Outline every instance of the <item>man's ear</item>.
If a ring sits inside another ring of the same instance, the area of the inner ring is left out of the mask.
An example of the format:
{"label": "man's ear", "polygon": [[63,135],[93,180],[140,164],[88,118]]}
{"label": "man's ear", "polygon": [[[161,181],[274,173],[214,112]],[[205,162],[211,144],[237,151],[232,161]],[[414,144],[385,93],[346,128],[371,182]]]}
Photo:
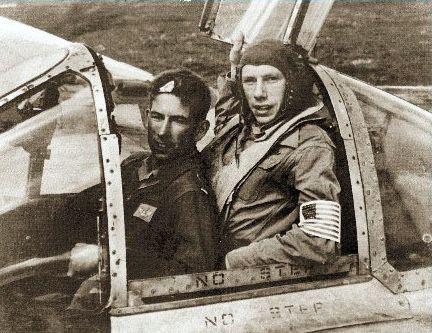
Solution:
{"label": "man's ear", "polygon": [[210,123],[206,120],[204,120],[200,122],[196,128],[194,140],[197,142],[201,140],[204,137],[208,130],[210,126]]}
{"label": "man's ear", "polygon": [[149,127],[148,125],[150,113],[150,108],[146,108],[144,112],[142,114],[142,121],[145,129],[148,129]]}

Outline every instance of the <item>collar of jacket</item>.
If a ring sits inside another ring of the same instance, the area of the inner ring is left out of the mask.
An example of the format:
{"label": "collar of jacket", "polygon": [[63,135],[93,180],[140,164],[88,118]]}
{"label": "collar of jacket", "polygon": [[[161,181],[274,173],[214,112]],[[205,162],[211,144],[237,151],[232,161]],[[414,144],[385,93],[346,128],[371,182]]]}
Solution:
{"label": "collar of jacket", "polygon": [[177,178],[188,171],[192,169],[198,169],[201,164],[201,160],[199,152],[196,150],[190,154],[183,156],[171,161],[167,161],[162,167],[158,168],[153,168],[154,162],[152,155],[148,156],[141,165],[138,170],[138,179],[140,183],[155,182],[159,182],[170,183]]}
{"label": "collar of jacket", "polygon": [[279,141],[279,145],[283,145],[288,147],[297,148],[299,144],[299,130],[300,126],[306,123],[321,122],[325,120],[330,118],[329,112],[325,105],[321,105],[323,106],[315,113],[311,115],[302,118],[289,130],[289,134]]}
{"label": "collar of jacket", "polygon": [[[310,122],[317,122],[329,118],[329,114],[328,110],[324,105],[322,101],[318,101],[315,105],[308,108],[301,113],[300,114],[300,118],[288,129],[287,133],[292,133],[298,129],[300,125]],[[251,139],[256,142],[264,141],[270,138],[274,132],[278,130],[281,126],[287,122],[287,119],[281,119],[280,121],[262,131],[259,136],[252,137]],[[284,139],[280,141],[280,144],[296,148],[298,145],[298,135],[290,135]],[[311,109],[316,109],[316,111],[310,114]],[[244,133],[239,134],[243,135]],[[301,115],[304,114],[304,116]]]}

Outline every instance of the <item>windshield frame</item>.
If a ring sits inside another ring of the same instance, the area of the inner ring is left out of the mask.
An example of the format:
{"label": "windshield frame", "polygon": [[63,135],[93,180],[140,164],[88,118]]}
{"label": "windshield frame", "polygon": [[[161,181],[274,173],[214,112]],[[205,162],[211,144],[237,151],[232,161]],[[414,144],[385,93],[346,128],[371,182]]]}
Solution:
{"label": "windshield frame", "polygon": [[[109,248],[109,267],[106,258],[101,257],[99,262],[103,263],[102,271],[109,271],[110,281],[110,305],[119,307],[127,305],[126,255],[124,224],[122,185],[121,181],[119,145],[118,137],[111,127],[110,114],[113,105],[110,88],[109,75],[98,55],[81,44],[71,44],[68,49],[69,53],[66,59],[47,72],[41,74],[35,79],[17,88],[0,100],[0,108],[37,87],[43,85],[52,78],[71,71],[77,73],[89,83],[91,88],[95,107],[100,149],[102,155],[103,181],[105,188],[101,214],[107,235],[102,231],[99,235],[99,241],[103,248]],[[99,253],[108,253],[102,249]]]}
{"label": "windshield frame", "polygon": [[430,288],[430,282],[432,275],[432,266],[400,272],[388,262],[386,248],[383,211],[377,173],[371,143],[364,118],[358,100],[354,93],[349,87],[353,86],[360,90],[372,100],[382,103],[387,106],[392,106],[399,111],[403,109],[404,115],[417,123],[421,120],[432,122],[432,115],[426,111],[406,101],[361,81],[323,66],[319,66],[333,81],[333,85],[338,89],[347,108],[347,113],[353,128],[353,132],[360,165],[361,177],[361,185],[365,191],[364,199],[367,216],[367,226],[361,233],[366,232],[369,239],[369,252],[371,274],[394,293],[400,293]]}

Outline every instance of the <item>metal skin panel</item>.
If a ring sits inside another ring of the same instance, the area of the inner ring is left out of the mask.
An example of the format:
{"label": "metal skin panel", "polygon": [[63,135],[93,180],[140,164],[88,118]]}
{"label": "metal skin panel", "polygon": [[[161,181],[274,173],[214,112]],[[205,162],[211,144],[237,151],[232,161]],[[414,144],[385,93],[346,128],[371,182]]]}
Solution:
{"label": "metal skin panel", "polygon": [[342,257],[332,264],[317,266],[303,266],[284,264],[278,264],[247,268],[235,270],[229,270],[189,274],[130,281],[129,284],[129,306],[138,306],[143,304],[144,298],[179,294],[218,289],[230,288],[240,286],[291,280],[309,277],[342,273],[356,274],[356,268],[358,264],[356,255],[351,255]]}
{"label": "metal skin panel", "polygon": [[412,318],[410,319],[370,323],[359,326],[354,326],[320,331],[320,332],[343,333],[369,333],[373,332],[386,333],[403,332],[428,333],[432,332],[432,289],[404,293],[404,295],[408,300]]}
{"label": "metal skin panel", "polygon": [[355,215],[357,228],[358,255],[359,257],[359,274],[368,274],[370,265],[369,250],[369,245],[366,212],[363,208],[365,206],[362,179],[360,173],[359,159],[358,159],[356,147],[354,143],[354,136],[351,121],[348,115],[345,103],[331,75],[329,75],[329,70],[322,65],[312,66],[319,76],[326,88],[333,106],[342,139],[344,143],[351,181]]}
{"label": "metal skin panel", "polygon": [[296,292],[285,294],[242,300],[157,312],[142,313],[111,317],[111,326],[112,332],[130,333],[135,332],[289,332],[311,332],[325,329],[408,318],[412,318],[407,299],[402,295],[395,295],[390,292],[375,279],[369,282]]}
{"label": "metal skin panel", "polygon": [[[428,268],[423,268],[410,271],[401,272],[401,283],[403,286],[403,292],[410,291],[415,291],[425,289],[429,289],[428,292],[432,293],[432,267],[426,267]],[[430,311],[432,315],[432,305],[431,303]],[[432,300],[432,296],[430,299],[432,303]]]}

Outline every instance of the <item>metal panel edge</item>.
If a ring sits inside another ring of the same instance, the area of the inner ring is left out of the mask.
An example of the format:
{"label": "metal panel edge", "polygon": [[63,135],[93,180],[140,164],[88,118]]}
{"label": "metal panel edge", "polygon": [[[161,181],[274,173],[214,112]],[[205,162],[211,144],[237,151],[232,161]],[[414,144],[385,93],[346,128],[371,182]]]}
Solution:
{"label": "metal panel edge", "polygon": [[343,98],[332,77],[324,67],[320,65],[311,66],[321,79],[330,97],[338,123],[341,135],[344,142],[346,155],[348,163],[353,196],[354,207],[357,229],[357,235],[359,262],[359,274],[368,274],[370,265],[369,249],[368,228],[365,207],[363,184],[360,171],[359,160],[355,144],[353,139],[354,137],[351,121],[348,115]]}
{"label": "metal panel edge", "polygon": [[361,276],[351,276],[344,278],[339,278],[307,282],[277,286],[262,287],[259,289],[255,289],[243,291],[238,291],[234,290],[222,294],[210,296],[205,296],[198,298],[193,298],[181,300],[176,300],[168,302],[154,303],[123,308],[111,309],[111,314],[117,316],[129,315],[136,313],[142,313],[168,310],[173,309],[206,305],[224,302],[228,302],[245,299],[270,296],[314,289],[326,288],[335,286],[355,284],[366,282],[372,280],[374,277],[367,275],[363,275]]}
{"label": "metal panel edge", "polygon": [[113,332],[172,332],[176,331],[187,332],[262,332],[267,330],[273,332],[311,332],[324,329],[364,324],[374,322],[381,322],[412,317],[408,300],[402,295],[396,295],[391,293],[375,279],[371,281],[354,285],[345,285],[256,298],[248,299],[156,312],[130,314],[126,316],[111,316],[111,327]]}
{"label": "metal panel edge", "polygon": [[394,293],[402,292],[403,288],[399,272],[392,266],[388,263],[387,258],[385,242],[384,223],[379,186],[371,144],[363,115],[359,104],[354,94],[343,81],[340,77],[339,73],[333,70],[326,70],[332,77],[345,102],[347,113],[351,121],[356,149],[358,156],[360,168],[361,179],[365,194],[364,199],[365,205],[359,208],[366,210],[367,222],[367,228],[369,236],[370,258],[372,274],[376,278]]}
{"label": "metal panel edge", "polygon": [[127,306],[127,283],[126,260],[125,227],[124,221],[123,200],[118,137],[114,134],[101,136],[101,143],[106,191],[106,207],[108,226],[109,248],[110,274],[111,285],[110,298],[111,305],[114,307],[120,307]]}
{"label": "metal panel edge", "polygon": [[192,293],[196,292],[239,287],[268,283],[286,281],[292,281],[292,283],[298,283],[297,279],[312,278],[322,275],[341,274],[346,274],[351,277],[357,273],[358,260],[357,255],[349,255],[340,257],[334,262],[328,265],[312,266],[304,266],[285,264],[277,264],[233,270],[216,271],[170,276],[159,277],[148,279],[135,280],[129,281],[129,306],[133,306],[142,305],[145,298]]}
{"label": "metal panel edge", "polygon": [[[116,134],[110,134],[108,113],[102,81],[96,64],[93,62],[93,67],[89,70],[82,73],[92,84],[92,90],[95,103],[98,128],[100,139],[105,186],[106,209],[109,251],[110,273],[110,296],[109,305],[116,307],[120,307],[127,306],[127,283],[126,260],[125,227],[124,221],[123,200],[120,160],[120,155],[118,138]],[[85,48],[81,44],[80,47]]]}

